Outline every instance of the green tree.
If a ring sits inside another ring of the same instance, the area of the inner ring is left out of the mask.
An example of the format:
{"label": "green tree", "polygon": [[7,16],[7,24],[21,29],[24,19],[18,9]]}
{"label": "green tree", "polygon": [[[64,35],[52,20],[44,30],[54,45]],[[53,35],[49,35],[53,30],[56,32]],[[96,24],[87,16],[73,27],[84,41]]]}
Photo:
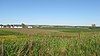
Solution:
{"label": "green tree", "polygon": [[92,24],[92,28],[96,28],[96,24]]}
{"label": "green tree", "polygon": [[10,28],[10,26],[11,25],[7,24],[7,27]]}
{"label": "green tree", "polygon": [[22,25],[22,28],[26,28],[26,26],[23,22],[21,25]]}
{"label": "green tree", "polygon": [[90,28],[89,26],[89,29],[95,29],[96,28],[96,24],[92,24]]}

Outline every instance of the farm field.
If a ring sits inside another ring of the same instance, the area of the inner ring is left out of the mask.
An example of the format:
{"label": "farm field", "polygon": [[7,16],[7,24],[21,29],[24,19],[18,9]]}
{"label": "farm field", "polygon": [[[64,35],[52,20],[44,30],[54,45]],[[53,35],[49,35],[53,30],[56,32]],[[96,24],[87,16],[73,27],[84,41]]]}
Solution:
{"label": "farm field", "polygon": [[63,28],[55,29],[46,28],[38,29],[40,28],[35,28],[33,29],[0,29],[0,56],[100,56],[100,29],[91,29],[93,30],[87,29],[73,28],[69,29],[67,28],[68,29]]}

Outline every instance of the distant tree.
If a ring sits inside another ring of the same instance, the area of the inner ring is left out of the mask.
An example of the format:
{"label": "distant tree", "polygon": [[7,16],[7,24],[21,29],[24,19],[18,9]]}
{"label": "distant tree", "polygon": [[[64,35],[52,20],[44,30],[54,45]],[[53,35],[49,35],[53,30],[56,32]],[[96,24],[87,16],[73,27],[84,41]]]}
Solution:
{"label": "distant tree", "polygon": [[12,28],[14,28],[14,25],[11,25]]}
{"label": "distant tree", "polygon": [[96,24],[92,24],[90,28],[89,26],[89,29],[95,29],[96,28]]}
{"label": "distant tree", "polygon": [[92,28],[96,28],[96,24],[92,24]]}
{"label": "distant tree", "polygon": [[21,25],[22,25],[22,28],[26,28],[26,26],[23,22]]}
{"label": "distant tree", "polygon": [[7,27],[10,28],[10,26],[11,25],[7,24]]}
{"label": "distant tree", "polygon": [[1,25],[0,23],[1,29],[3,27],[2,23]]}

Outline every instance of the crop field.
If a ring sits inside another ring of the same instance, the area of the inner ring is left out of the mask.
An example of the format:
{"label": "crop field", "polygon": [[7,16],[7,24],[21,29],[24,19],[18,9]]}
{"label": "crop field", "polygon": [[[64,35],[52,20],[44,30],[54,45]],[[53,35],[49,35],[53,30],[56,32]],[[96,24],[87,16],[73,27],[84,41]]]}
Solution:
{"label": "crop field", "polygon": [[78,29],[80,28],[74,29],[75,28],[70,29],[66,28],[68,29],[58,28],[60,29],[54,29],[44,28],[42,29],[36,28],[32,29],[0,29],[0,56],[100,56],[100,29]]}

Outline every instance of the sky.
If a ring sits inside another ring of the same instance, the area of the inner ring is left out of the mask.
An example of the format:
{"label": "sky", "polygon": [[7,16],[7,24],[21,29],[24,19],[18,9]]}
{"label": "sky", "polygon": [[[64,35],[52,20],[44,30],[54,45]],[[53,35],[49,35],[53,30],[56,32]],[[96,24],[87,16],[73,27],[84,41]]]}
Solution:
{"label": "sky", "polygon": [[100,26],[100,0],[0,0],[0,24],[19,24],[23,23],[28,24],[43,25],[88,25],[95,24],[99,26]]}

